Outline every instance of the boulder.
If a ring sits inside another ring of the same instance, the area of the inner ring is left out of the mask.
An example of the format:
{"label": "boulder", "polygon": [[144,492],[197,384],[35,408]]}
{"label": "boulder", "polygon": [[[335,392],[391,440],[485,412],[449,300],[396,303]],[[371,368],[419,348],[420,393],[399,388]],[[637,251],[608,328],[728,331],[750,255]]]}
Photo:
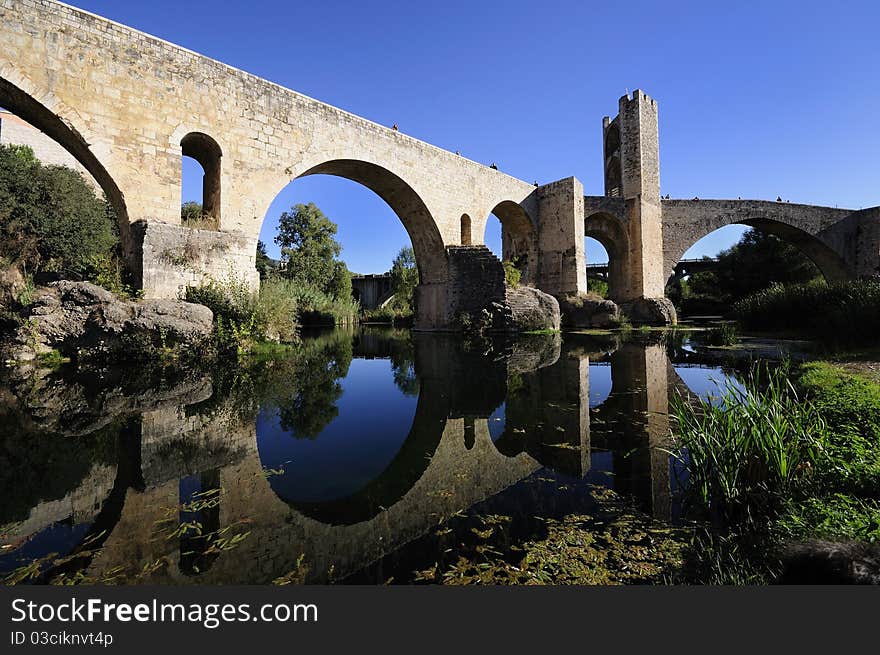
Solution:
{"label": "boulder", "polygon": [[672,301],[664,297],[657,298],[641,298],[621,304],[621,308],[633,324],[650,325],[675,325],[677,321],[677,314]]}
{"label": "boulder", "polygon": [[505,290],[505,301],[502,305],[498,303],[494,303],[495,314],[494,329],[509,332],[516,332],[550,330],[559,330],[561,325],[561,315],[558,301],[552,296],[537,289],[525,286],[513,287],[508,286]]}
{"label": "boulder", "polygon": [[25,322],[14,337],[9,357],[19,361],[29,360],[42,353],[57,350],[64,356],[79,359],[110,358],[126,359],[148,356],[156,349],[177,349],[181,352],[201,352],[212,336],[213,314],[207,307],[178,300],[154,300],[130,301],[121,299],[105,289],[88,282],[65,281],[53,283],[37,291],[25,317]]}
{"label": "boulder", "polygon": [[608,329],[618,327],[621,315],[620,308],[613,301],[585,294],[566,296],[559,302],[562,313],[562,323],[567,327]]}

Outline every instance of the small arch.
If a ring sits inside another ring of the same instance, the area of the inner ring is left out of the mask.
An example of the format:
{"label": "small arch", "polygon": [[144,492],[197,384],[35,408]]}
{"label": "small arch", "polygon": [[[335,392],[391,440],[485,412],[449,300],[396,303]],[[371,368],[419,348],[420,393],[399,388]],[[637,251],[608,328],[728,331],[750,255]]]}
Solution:
{"label": "small arch", "polygon": [[203,169],[202,190],[202,214],[211,229],[219,229],[221,217],[221,162],[222,152],[216,141],[206,134],[199,132],[190,132],[182,138],[180,144],[183,157],[190,157],[199,163]]}
{"label": "small arch", "polygon": [[616,120],[605,129],[604,138],[604,161],[605,195],[609,197],[618,197],[622,195],[622,182],[620,154],[621,139],[620,135],[619,122]]}
{"label": "small arch", "polygon": [[501,258],[506,261],[511,261],[521,271],[521,284],[528,286],[534,286],[537,279],[537,236],[532,219],[521,205],[512,201],[502,201],[495,206],[491,212],[499,221],[501,225],[502,249]]}
{"label": "small arch", "polygon": [[628,300],[627,265],[628,237],[621,221],[614,216],[604,212],[598,212],[588,216],[585,220],[585,237],[595,239],[606,250],[608,257],[608,272],[607,276],[608,292],[608,298],[617,302]]}
{"label": "small arch", "polygon": [[461,245],[467,246],[472,245],[471,219],[468,214],[462,214],[460,221],[460,229],[461,237],[460,239]]}
{"label": "small arch", "polygon": [[606,247],[599,241],[590,236],[585,236],[585,256],[587,264],[587,290],[598,294],[604,297],[608,297],[608,266],[610,258]]}

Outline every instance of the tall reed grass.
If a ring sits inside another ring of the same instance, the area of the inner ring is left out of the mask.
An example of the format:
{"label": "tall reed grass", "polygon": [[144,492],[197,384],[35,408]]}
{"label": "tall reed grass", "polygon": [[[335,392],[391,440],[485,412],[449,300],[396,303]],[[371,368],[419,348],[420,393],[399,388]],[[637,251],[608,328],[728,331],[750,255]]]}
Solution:
{"label": "tall reed grass", "polygon": [[686,474],[686,499],[697,512],[728,521],[745,511],[749,514],[788,490],[800,475],[809,473],[822,455],[828,436],[826,423],[813,405],[802,398],[789,379],[789,367],[785,365],[775,368],[755,366],[742,387],[728,379],[721,386],[720,395],[712,399],[673,398],[671,409],[673,424],[673,455],[679,459]]}

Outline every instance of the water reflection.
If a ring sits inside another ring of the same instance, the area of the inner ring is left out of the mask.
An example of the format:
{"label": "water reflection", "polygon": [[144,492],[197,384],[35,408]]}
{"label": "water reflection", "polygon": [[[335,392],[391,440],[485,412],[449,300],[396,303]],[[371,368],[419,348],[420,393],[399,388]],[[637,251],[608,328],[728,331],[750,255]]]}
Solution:
{"label": "water reflection", "polygon": [[[166,370],[126,372],[17,374],[3,382],[2,507],[0,514],[1,572],[43,557],[30,579],[44,582],[61,574],[91,581],[142,583],[264,583],[295,571],[294,581],[315,582],[342,579],[419,538],[446,519],[491,498],[496,502],[538,471],[549,471],[576,481],[588,476],[627,494],[656,517],[669,519],[672,512],[667,444],[669,396],[674,393],[706,392],[707,377],[679,376],[672,364],[681,344],[604,341],[577,336],[541,335],[471,350],[453,337],[393,331],[337,331],[309,337],[292,356],[226,371],[173,373]],[[521,512],[537,511],[525,502]]]}

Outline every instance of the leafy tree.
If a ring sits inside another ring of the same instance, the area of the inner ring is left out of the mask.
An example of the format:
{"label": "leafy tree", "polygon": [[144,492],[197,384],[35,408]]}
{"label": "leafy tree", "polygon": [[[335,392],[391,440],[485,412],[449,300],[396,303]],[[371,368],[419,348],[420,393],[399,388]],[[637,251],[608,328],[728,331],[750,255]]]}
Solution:
{"label": "leafy tree", "polygon": [[258,240],[257,245],[255,266],[259,274],[261,280],[265,280],[273,270],[274,266],[272,260],[268,257],[266,245],[262,240]]}
{"label": "leafy tree", "polygon": [[717,264],[712,271],[704,271],[691,276],[687,285],[689,296],[711,297],[726,302],[734,301],[754,292],[762,290],[774,283],[787,284],[805,282],[820,276],[819,270],[799,249],[773,235],[756,230],[748,230],[739,242],[730,248],[719,253]]}
{"label": "leafy tree", "polygon": [[117,227],[113,221],[113,213],[106,202],[96,196],[93,190],[78,172],[62,166],[43,165],[34,156],[30,147],[14,146],[0,146],[0,254],[29,273],[51,272],[74,279],[88,279],[93,273],[97,262],[105,262],[111,257],[118,243]]}
{"label": "leafy tree", "polygon": [[341,261],[335,261],[331,278],[327,287],[327,293],[337,299],[352,299],[352,276],[345,263]]}
{"label": "leafy tree", "polygon": [[294,205],[289,212],[283,212],[279,220],[278,232],[274,239],[275,243],[281,247],[281,259],[286,263],[285,276],[314,286],[337,298],[343,298],[336,293],[344,294],[346,285],[344,277],[348,276],[347,291],[349,299],[351,294],[350,275],[342,262],[337,260],[343,247],[335,238],[337,231],[337,225],[328,219],[314,203]]}
{"label": "leafy tree", "polygon": [[401,249],[393,261],[391,270],[392,286],[396,299],[399,304],[412,311],[415,306],[415,289],[419,283],[419,275],[413,248],[407,245]]}

